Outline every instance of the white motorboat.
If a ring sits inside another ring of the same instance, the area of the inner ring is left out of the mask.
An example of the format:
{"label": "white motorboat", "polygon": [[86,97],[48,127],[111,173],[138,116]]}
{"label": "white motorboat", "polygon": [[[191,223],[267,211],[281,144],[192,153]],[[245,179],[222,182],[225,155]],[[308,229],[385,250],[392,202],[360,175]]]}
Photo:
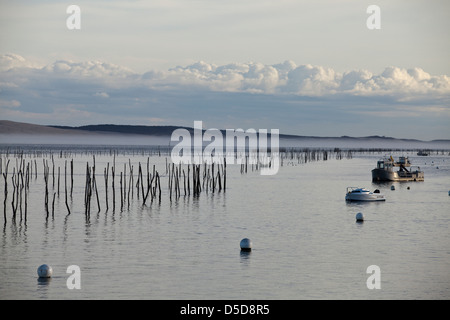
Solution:
{"label": "white motorboat", "polygon": [[386,199],[384,195],[380,193],[381,192],[377,189],[373,192],[371,192],[365,188],[353,187],[349,187],[348,186],[347,191],[345,198],[346,201],[385,201]]}

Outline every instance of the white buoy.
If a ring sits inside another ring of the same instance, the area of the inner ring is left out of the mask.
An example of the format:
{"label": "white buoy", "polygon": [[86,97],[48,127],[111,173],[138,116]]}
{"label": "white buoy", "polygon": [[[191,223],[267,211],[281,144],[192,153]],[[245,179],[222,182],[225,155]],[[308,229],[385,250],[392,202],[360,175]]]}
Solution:
{"label": "white buoy", "polygon": [[356,214],[356,221],[358,222],[362,222],[364,221],[363,214],[360,212]]}
{"label": "white buoy", "polygon": [[395,186],[392,185],[391,188],[391,190],[395,190]]}
{"label": "white buoy", "polygon": [[38,276],[41,278],[49,278],[51,277],[53,272],[52,267],[47,265],[48,264],[44,264],[40,266],[39,266],[37,270]]}
{"label": "white buoy", "polygon": [[240,247],[242,251],[251,251],[252,247],[252,243],[250,239],[246,238],[242,239],[240,243]]}

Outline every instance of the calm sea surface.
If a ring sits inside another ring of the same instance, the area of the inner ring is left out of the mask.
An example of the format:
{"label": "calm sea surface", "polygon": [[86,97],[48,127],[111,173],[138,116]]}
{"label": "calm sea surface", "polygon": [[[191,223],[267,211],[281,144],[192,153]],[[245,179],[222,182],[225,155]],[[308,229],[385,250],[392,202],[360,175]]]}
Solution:
{"label": "calm sea surface", "polygon": [[[406,155],[425,172],[425,182],[372,184],[371,170],[385,153],[352,154],[354,158],[300,163],[295,160],[286,161],[275,176],[263,176],[249,168],[247,174],[241,174],[239,165],[227,165],[227,192],[202,192],[199,197],[185,196],[182,185],[180,198],[169,200],[164,156],[150,155],[150,171],[154,163],[161,176],[162,188],[161,204],[156,200],[143,206],[134,189],[132,197],[121,211],[119,188],[120,172],[130,160],[134,170],[134,184],[140,162],[146,175],[147,154],[120,154],[116,156],[116,210],[112,210],[112,191],[109,191],[109,209],[106,213],[103,171],[108,161],[112,165],[112,157],[108,154],[96,155],[96,176],[101,208],[98,213],[95,195],[92,199],[90,218],[85,217],[84,198],[86,163],[92,164],[92,154],[74,153],[62,158],[54,152],[55,174],[60,167],[60,196],[56,195],[52,216],[53,193],[57,191],[57,178],[53,186],[50,154],[24,155],[26,162],[37,162],[38,176],[31,179],[26,224],[17,213],[16,222],[12,221],[12,168],[16,166],[16,157],[2,155],[3,169],[10,158],[6,222],[3,215],[4,179],[0,180],[1,220],[0,259],[0,299],[450,299],[450,158],[448,154],[419,157],[412,153],[393,153],[394,157]],[[350,185],[382,190],[388,200],[381,203],[345,203],[345,190]],[[64,198],[64,162],[73,158],[75,171],[73,197],[68,199],[72,213],[68,216]],[[66,284],[69,275],[66,271],[69,265],[78,265],[81,271],[81,289],[69,290]],[[50,175],[49,218],[44,207],[43,158],[49,161]],[[368,289],[366,282],[371,275],[366,271],[371,264],[380,267],[380,289]],[[43,263],[53,266],[53,277],[48,281],[38,281],[36,269]],[[252,239],[253,247],[252,253],[241,253],[239,243],[245,237]],[[356,223],[355,214],[361,211],[366,219],[363,223]]]}

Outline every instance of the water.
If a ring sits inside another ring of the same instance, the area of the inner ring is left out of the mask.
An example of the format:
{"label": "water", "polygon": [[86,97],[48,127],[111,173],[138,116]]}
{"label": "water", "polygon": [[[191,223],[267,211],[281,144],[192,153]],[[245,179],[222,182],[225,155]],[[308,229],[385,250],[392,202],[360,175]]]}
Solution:
{"label": "water", "polygon": [[[95,197],[92,201],[90,219],[85,218],[83,203],[86,162],[92,163],[92,154],[72,154],[75,169],[73,199],[69,200],[72,213],[68,216],[64,200],[64,178],[60,182],[60,196],[55,198],[55,212],[52,218],[52,167],[50,161],[50,214],[47,220],[44,205],[44,180],[42,176],[42,157],[26,157],[27,162],[37,160],[39,175],[31,181],[26,224],[17,218],[15,224],[11,219],[12,192],[10,188],[7,203],[7,222],[3,225],[0,243],[0,299],[294,299],[450,299],[450,195],[450,156],[419,157],[409,154],[411,162],[425,171],[425,182],[394,183],[396,190],[390,191],[391,184],[372,184],[370,171],[382,154],[355,154],[352,159],[320,161],[301,164],[295,162],[285,163],[275,176],[261,176],[256,172],[240,173],[239,166],[227,166],[227,192],[203,193],[197,198],[182,196],[169,202],[166,177],[162,177],[163,191],[161,204],[155,201],[143,207],[134,190],[134,199],[120,211],[120,194],[116,191],[116,211],[112,211],[110,190],[110,208],[106,213],[103,170],[112,159],[109,155],[96,156],[96,176],[102,209],[98,214]],[[358,186],[381,190],[388,199],[382,203],[345,203],[344,198],[347,186]],[[147,156],[138,154],[116,156],[116,190],[119,186],[117,175],[130,158],[136,175],[139,161],[143,166],[145,176]],[[70,275],[65,271],[69,265],[79,265],[81,272],[81,289],[68,290],[66,282]],[[381,289],[368,290],[366,282],[370,275],[366,271],[370,265],[380,266]],[[48,281],[39,281],[36,270],[43,262],[53,267],[53,277]],[[161,174],[165,175],[165,157],[151,156],[150,161]],[[246,237],[253,241],[252,253],[240,253],[239,242]],[[65,158],[60,159],[55,154],[55,168],[59,166],[63,175]],[[365,223],[355,223],[356,212],[364,213]],[[3,204],[4,181],[2,177],[0,185],[0,198]],[[10,171],[15,164],[15,158],[11,158]]]}

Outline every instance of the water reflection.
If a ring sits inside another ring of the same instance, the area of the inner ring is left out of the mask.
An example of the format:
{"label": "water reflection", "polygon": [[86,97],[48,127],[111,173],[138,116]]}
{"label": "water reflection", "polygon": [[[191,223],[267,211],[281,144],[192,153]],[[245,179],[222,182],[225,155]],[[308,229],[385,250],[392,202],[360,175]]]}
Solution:
{"label": "water reflection", "polygon": [[37,282],[37,290],[36,290],[39,295],[39,298],[48,298],[49,288],[51,286],[49,286],[52,279],[53,278],[46,278],[38,277]]}
{"label": "water reflection", "polygon": [[47,278],[42,277],[38,277],[37,282],[38,282],[38,286],[48,286],[50,283],[52,279],[51,277]]}
{"label": "water reflection", "polygon": [[252,251],[247,251],[241,250],[240,253],[240,262],[247,265],[250,263],[250,258]]}

